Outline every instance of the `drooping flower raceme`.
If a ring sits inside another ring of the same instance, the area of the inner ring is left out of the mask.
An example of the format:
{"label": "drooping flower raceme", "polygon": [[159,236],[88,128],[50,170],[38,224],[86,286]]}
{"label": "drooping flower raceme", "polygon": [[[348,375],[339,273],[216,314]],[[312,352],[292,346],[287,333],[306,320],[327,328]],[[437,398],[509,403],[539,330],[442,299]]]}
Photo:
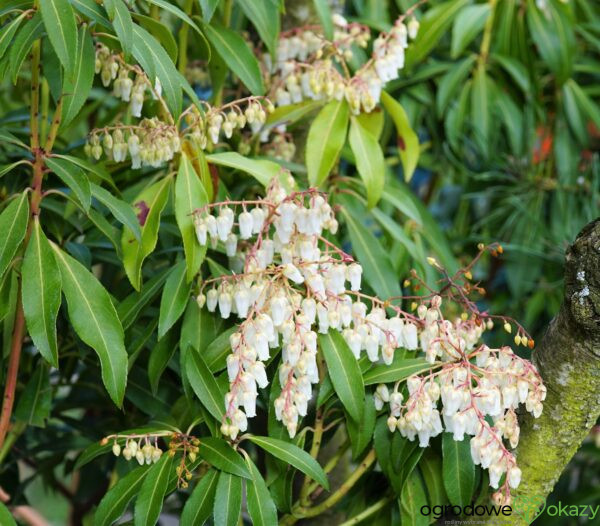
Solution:
{"label": "drooping flower raceme", "polygon": [[195,214],[196,234],[200,244],[215,247],[221,242],[237,272],[204,281],[198,299],[199,304],[227,319],[234,315],[242,320],[230,338],[232,352],[227,358],[229,389],[225,397],[225,415],[221,431],[232,439],[248,428],[248,419],[255,416],[258,390],[269,385],[265,365],[281,347],[281,361],[277,374],[282,391],[274,402],[275,415],[286,427],[291,437],[297,433],[300,418],[306,415],[315,384],[321,379],[317,358],[317,334],[338,330],[357,360],[365,353],[371,362],[392,363],[395,353],[402,349],[424,356],[423,368],[427,373],[413,375],[406,382],[407,392],[403,392],[399,383],[391,388],[385,385],[378,386],[373,397],[378,410],[389,404],[388,427],[426,448],[430,438],[446,430],[457,440],[470,435],[473,460],[490,471],[490,484],[497,488],[503,474],[507,474],[500,497],[507,500],[511,488],[519,484],[520,472],[513,454],[508,451],[505,441],[513,448],[518,444],[519,431],[515,410],[522,403],[536,418],[541,412],[546,391],[534,366],[513,353],[510,348],[490,349],[482,341],[482,333],[493,326],[490,315],[477,313],[451,321],[444,318],[440,295],[425,296],[413,315],[397,306],[361,292],[362,267],[323,236],[325,232],[335,233],[339,225],[323,194],[314,189],[300,192],[286,191],[276,177],[268,188],[265,198],[251,201],[229,201],[208,205]]}

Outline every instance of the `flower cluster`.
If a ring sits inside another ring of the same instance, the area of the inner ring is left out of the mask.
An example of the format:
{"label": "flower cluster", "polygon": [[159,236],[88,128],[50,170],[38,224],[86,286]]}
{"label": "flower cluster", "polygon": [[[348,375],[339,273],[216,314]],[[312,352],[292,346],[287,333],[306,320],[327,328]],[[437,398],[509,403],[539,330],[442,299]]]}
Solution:
{"label": "flower cluster", "polygon": [[389,33],[383,33],[373,42],[373,54],[370,60],[351,77],[344,61],[352,56],[351,45],[356,44],[362,47],[366,46],[369,35],[368,29],[358,24],[350,24],[338,14],[334,20],[337,28],[334,42],[329,42],[318,36],[311,30],[298,30],[291,36],[285,36],[280,40],[277,64],[271,64],[268,58],[266,66],[275,73],[273,84],[274,98],[280,107],[308,99],[315,100],[347,100],[353,113],[371,112],[379,101],[384,84],[398,77],[398,71],[404,67],[404,57],[409,38],[415,38],[418,30],[418,22],[413,17],[407,26],[404,22],[404,16],[398,19]]}
{"label": "flower cluster", "polygon": [[[108,87],[113,81],[113,91],[114,95],[123,101],[130,103],[131,114],[135,117],[141,117],[142,108],[146,97],[146,93],[150,92],[152,99],[160,98],[162,91],[160,82],[157,77],[153,86],[144,72],[138,67],[130,65],[124,62],[119,54],[112,53],[108,47],[102,44],[97,44],[96,48],[95,69],[96,74],[100,74],[103,86]],[[130,73],[134,75],[134,79],[130,78]]]}
{"label": "flower cluster", "polygon": [[148,436],[137,440],[128,438],[123,448],[122,449],[115,437],[112,447],[112,452],[117,457],[121,455],[128,461],[134,458],[137,460],[140,465],[155,463],[161,458],[163,451],[156,445],[156,439],[154,445],[150,443]]}
{"label": "flower cluster", "polygon": [[[480,342],[484,329],[494,327],[490,319],[484,322],[479,318],[450,321],[443,318],[440,308],[442,298],[434,296],[429,307],[423,304],[417,309],[422,323],[419,329],[419,347],[432,367],[428,374],[411,376],[407,382],[407,402],[397,384],[391,393],[385,385],[379,385],[374,396],[377,408],[382,409],[384,402],[389,404],[388,428],[392,431],[397,430],[410,440],[419,439],[420,447],[427,447],[430,439],[445,430],[453,434],[455,440],[462,441],[465,435],[471,436],[471,452],[474,463],[489,471],[490,485],[498,489],[501,477],[506,474],[504,486],[499,495],[505,503],[511,489],[519,485],[521,473],[514,456],[503,444],[506,439],[512,449],[518,445],[519,428],[515,411],[520,404],[525,404],[526,410],[537,418],[541,413],[546,390],[535,368],[530,362],[519,357],[508,347],[493,350]],[[438,364],[439,371],[433,372],[434,364]]]}
{"label": "flower cluster", "polygon": [[126,161],[128,154],[134,169],[144,166],[158,167],[164,163],[170,161],[181,146],[179,135],[175,126],[166,124],[155,118],[141,120],[139,124],[134,126],[120,125],[110,128],[104,128],[92,132],[85,146],[85,153],[98,161],[104,153],[108,159],[118,162]]}

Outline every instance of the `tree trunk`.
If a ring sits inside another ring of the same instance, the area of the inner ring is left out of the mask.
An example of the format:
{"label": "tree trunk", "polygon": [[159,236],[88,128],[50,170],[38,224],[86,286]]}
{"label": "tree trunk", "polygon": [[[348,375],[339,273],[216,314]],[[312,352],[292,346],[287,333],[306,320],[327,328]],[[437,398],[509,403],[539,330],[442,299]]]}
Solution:
{"label": "tree trunk", "polygon": [[[516,453],[518,464],[522,471],[522,483],[514,493],[514,506],[518,507],[525,501],[541,506],[555,485],[564,469],[600,415],[600,218],[586,226],[566,252],[565,269],[565,293],[563,303],[557,315],[551,322],[541,342],[533,354],[533,361],[540,373],[547,388],[547,394],[542,415],[536,420],[528,413],[521,414],[521,438]],[[507,523],[514,524],[528,524],[514,512]]]}

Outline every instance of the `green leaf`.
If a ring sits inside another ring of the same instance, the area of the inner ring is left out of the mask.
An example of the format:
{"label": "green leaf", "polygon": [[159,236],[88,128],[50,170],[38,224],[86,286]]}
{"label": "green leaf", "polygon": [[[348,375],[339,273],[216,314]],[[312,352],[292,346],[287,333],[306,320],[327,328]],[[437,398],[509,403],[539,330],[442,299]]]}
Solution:
{"label": "green leaf", "polygon": [[77,50],[77,27],[73,10],[68,0],[43,0],[39,5],[44,25],[51,43],[59,59],[68,75],[71,75],[75,67]]}
{"label": "green leaf", "polygon": [[222,472],[217,483],[214,504],[214,522],[215,526],[237,526],[241,512],[242,496],[242,480],[237,476]]}
{"label": "green leaf", "polygon": [[156,5],[169,12],[177,17],[182,20],[193,28],[196,32],[202,36],[202,32],[192,19],[183,11],[178,7],[167,1],[163,0],[148,0],[149,3]]}
{"label": "green leaf", "polygon": [[90,32],[87,26],[83,25],[79,31],[78,47],[75,59],[74,73],[72,78],[68,75],[64,75],[64,83],[62,91],[64,96],[63,100],[62,119],[61,126],[66,126],[76,117],[86,101],[91,90],[94,78],[95,51]]}
{"label": "green leaf", "polygon": [[24,159],[15,162],[7,165],[4,165],[0,166],[0,178],[9,173],[17,167],[17,166],[22,165],[26,165],[30,166],[29,162]]}
{"label": "green leaf", "polygon": [[452,32],[451,56],[454,60],[459,56],[483,29],[486,22],[490,14],[491,10],[489,4],[480,4],[467,6],[459,12],[454,21]]}
{"label": "green leaf", "polygon": [[275,457],[293,466],[309,476],[327,490],[329,489],[329,483],[325,473],[317,461],[302,449],[295,445],[272,437],[254,436],[250,436],[248,439]]}
{"label": "green leaf", "polygon": [[206,160],[210,163],[240,170],[252,176],[265,187],[268,185],[272,178],[278,176],[281,171],[281,167],[276,163],[272,161],[252,159],[241,155],[235,152],[225,152],[207,155]]}
{"label": "green leaf", "polygon": [[96,184],[90,182],[90,188],[92,196],[109,209],[113,216],[122,224],[129,228],[137,240],[141,240],[141,233],[139,221],[131,205],[115,197],[108,191]]}
{"label": "green leaf", "polygon": [[29,53],[35,40],[41,37],[44,32],[44,23],[38,11],[36,14],[24,24],[22,28],[17,32],[16,36],[10,46],[9,54],[10,74],[12,81],[15,84],[24,59]]}
{"label": "green leaf", "polygon": [[420,151],[418,136],[412,128],[407,115],[402,106],[388,94],[382,91],[382,103],[391,116],[397,129],[397,141],[399,152],[403,167],[405,181],[410,181],[418,162]]}
{"label": "green leaf", "polygon": [[280,28],[280,18],[279,13],[274,12],[275,6],[272,0],[238,0],[238,3],[248,19],[255,27],[260,37],[267,47],[272,58],[276,56],[278,39]]}
{"label": "green leaf", "polygon": [[129,503],[135,495],[137,495],[149,470],[147,467],[140,466],[131,471],[117,482],[105,495],[100,502],[94,516],[94,526],[111,526],[125,511]]}
{"label": "green leaf", "polygon": [[158,339],[162,338],[166,332],[170,329],[183,313],[191,291],[191,284],[187,283],[185,277],[186,270],[185,261],[182,260],[174,266],[166,282],[161,299],[158,326]]}
{"label": "green leaf", "polygon": [[30,239],[25,254],[22,266],[22,301],[28,332],[34,343],[44,358],[55,367],[58,367],[58,356],[56,326],[56,320],[61,301],[61,279],[60,272],[51,247],[40,226],[39,217],[35,216]]}
{"label": "green leaf", "polygon": [[511,57],[494,53],[491,58],[500,65],[518,86],[522,91],[525,96],[529,96],[531,93],[531,85],[529,71],[521,62]]}
{"label": "green leaf", "polygon": [[133,24],[130,12],[127,6],[123,0],[104,0],[104,5],[110,20],[125,54],[127,55],[131,53],[133,46]]}
{"label": "green leaf", "polygon": [[[421,512],[422,507],[427,506],[428,503],[426,491],[421,477],[418,470],[413,470],[405,482],[402,491],[401,496],[398,500],[402,524],[404,526],[428,526],[430,522],[430,518]],[[438,502],[430,502],[434,507]]]}
{"label": "green leaf", "polygon": [[199,456],[218,469],[245,478],[249,478],[250,474],[241,456],[223,439],[210,437],[201,438],[199,449]]}
{"label": "green leaf", "polygon": [[446,33],[455,16],[469,3],[469,0],[448,0],[426,11],[425,15],[420,19],[420,27],[416,38],[408,48],[406,54],[406,67],[409,68],[416,64],[421,63],[434,48],[438,42]]}
{"label": "green leaf", "polygon": [[328,372],[336,392],[349,415],[357,422],[361,420],[363,412],[365,395],[362,374],[357,361],[341,334],[334,329],[325,334],[319,334],[318,338],[319,346],[326,361]]}
{"label": "green leaf", "polygon": [[114,403],[120,407],[123,399],[127,376],[127,353],[125,349],[123,330],[115,309],[108,293],[94,275],[87,270],[83,265],[56,246],[52,245],[62,278],[62,286],[67,302],[70,321],[75,331],[83,341],[95,350],[99,357],[101,364],[103,382]]}
{"label": "green leaf", "polygon": [[392,364],[388,365],[382,364],[376,365],[367,371],[364,375],[364,381],[365,385],[372,385],[382,383],[387,383],[401,381],[412,375],[435,367],[422,358],[403,358],[399,352],[394,358]]}
{"label": "green leaf", "polygon": [[456,97],[456,92],[459,86],[463,84],[476,60],[476,55],[471,55],[455,64],[442,78],[438,86],[436,97],[436,105],[438,116],[443,117],[446,109],[451,100]]}
{"label": "green leaf", "polygon": [[474,138],[476,143],[485,157],[489,156],[489,143],[490,121],[491,116],[490,111],[490,98],[489,83],[485,68],[485,66],[481,66],[475,71],[473,82],[473,88],[471,91],[471,119],[473,124]]}
{"label": "green leaf", "polygon": [[91,194],[90,185],[86,175],[78,166],[62,158],[48,157],[46,160],[46,164],[74,193],[86,212],[88,211],[91,203]]}
{"label": "green leaf", "polygon": [[203,19],[206,23],[210,22],[217,7],[220,1],[221,0],[199,0],[200,5],[202,11]]}
{"label": "green leaf", "polygon": [[224,395],[221,391],[215,377],[204,360],[202,355],[196,351],[186,352],[185,370],[191,386],[201,403],[218,422],[222,421],[225,414],[224,405]]}
{"label": "green leaf", "polygon": [[141,217],[145,216],[145,221],[141,220],[142,226],[141,242],[137,240],[135,235],[131,229],[125,227],[122,236],[123,262],[128,278],[136,290],[140,290],[141,282],[141,267],[146,257],[153,252],[157,242],[161,213],[167,202],[171,181],[171,177],[166,177],[143,190],[135,200],[135,205],[140,209]]}
{"label": "green leaf", "polygon": [[70,0],[71,4],[82,14],[92,21],[109,29],[112,27],[104,8],[96,3],[95,0]]}
{"label": "green leaf", "polygon": [[[340,210],[347,226],[353,252],[363,268],[363,277],[381,300],[402,295],[396,274],[389,259],[389,256],[373,233],[367,229],[353,212],[353,208],[346,205]],[[349,204],[349,200],[339,200]]]}
{"label": "green leaf", "polygon": [[290,124],[298,121],[322,105],[320,101],[307,100],[299,103],[276,107],[274,111],[267,116],[266,125],[271,128],[283,124]]}
{"label": "green leaf", "polygon": [[4,57],[4,54],[8,48],[13,42],[13,38],[23,19],[27,15],[24,11],[23,13],[7,24],[0,29],[0,58]]}
{"label": "green leaf", "polygon": [[600,108],[596,102],[589,97],[576,81],[570,78],[565,84],[565,88],[568,86],[578,106],[586,117],[594,123],[596,127],[600,128]]}
{"label": "green leaf", "polygon": [[161,376],[175,352],[177,348],[177,344],[174,333],[176,331],[171,331],[166,334],[154,347],[151,352],[148,362],[148,377],[153,394],[156,394]]}
{"label": "green leaf", "polygon": [[138,497],[137,496],[134,512],[134,526],[154,526],[157,522],[163,505],[163,501],[166,491],[169,478],[173,469],[173,464],[174,458],[167,454],[163,454],[159,460],[153,465],[149,469],[143,481]]}
{"label": "green leaf", "polygon": [[235,31],[216,25],[208,25],[204,24],[203,28],[206,36],[215,49],[225,62],[231,71],[237,76],[253,95],[263,95],[265,90],[258,62],[254,54],[241,36]]}
{"label": "green leaf", "polygon": [[314,7],[320,22],[323,28],[324,35],[327,40],[332,41],[334,37],[334,30],[333,26],[332,15],[329,3],[327,0],[313,0]]}
{"label": "green leaf", "polygon": [[371,133],[368,129],[364,127],[356,117],[352,117],[351,120],[349,136],[349,143],[356,160],[356,165],[358,172],[364,183],[366,190],[368,207],[371,208],[376,205],[382,195],[385,179],[385,163],[382,149],[378,141]]}
{"label": "green leaf", "polygon": [[469,440],[455,441],[452,434],[444,432],[442,438],[443,466],[443,480],[447,495],[452,505],[463,506],[468,505],[471,501],[475,487],[475,481],[476,469],[471,456]]}
{"label": "green leaf", "polygon": [[251,478],[246,483],[247,507],[253,526],[277,526],[278,524],[276,507],[268,488],[261,474],[256,466],[249,457],[246,457],[246,463],[251,474]]}
{"label": "green leaf", "polygon": [[15,412],[15,418],[30,425],[45,428],[45,421],[50,415],[52,396],[52,390],[50,382],[48,366],[42,363],[35,370],[29,381],[19,397],[17,406]]}
{"label": "green leaf", "polygon": [[341,150],[345,142],[348,124],[348,105],[345,99],[339,101],[334,100],[325,105],[311,124],[308,134],[306,146],[306,165],[308,172],[308,179],[311,186],[317,187],[323,184],[337,161]]}
{"label": "green leaf", "polygon": [[187,268],[187,282],[191,281],[197,273],[206,253],[206,246],[200,246],[196,239],[193,212],[201,208],[209,202],[204,188],[190,160],[184,152],[182,154],[175,185],[175,215],[182,237]]}
{"label": "green leaf", "polygon": [[357,422],[351,418],[346,418],[346,426],[351,443],[352,449],[352,457],[355,461],[361,455],[371,441],[375,427],[376,419],[376,411],[372,394],[367,393],[365,397],[364,408],[362,414],[362,418]]}
{"label": "green leaf", "polygon": [[29,215],[29,207],[28,192],[23,192],[20,196],[16,197],[0,214],[0,231],[2,234],[2,241],[0,244],[0,279],[2,278],[21,244],[26,234]]}
{"label": "green leaf", "polygon": [[12,515],[8,509],[4,504],[0,502],[0,524],[4,525],[5,526],[17,526],[17,525]]}
{"label": "green leaf", "polygon": [[439,455],[434,452],[430,447],[424,453],[419,464],[424,481],[430,497],[431,504],[445,505],[448,501],[443,483],[442,470],[442,461]]}
{"label": "green leaf", "polygon": [[219,477],[219,472],[211,468],[200,480],[185,503],[181,516],[180,522],[182,525],[195,526],[202,526],[212,513],[216,490]]}
{"label": "green leaf", "polygon": [[164,48],[172,62],[176,62],[178,55],[178,48],[177,43],[170,28],[163,23],[154,19],[154,18],[137,13],[132,13],[132,17],[144,28],[152,34]]}

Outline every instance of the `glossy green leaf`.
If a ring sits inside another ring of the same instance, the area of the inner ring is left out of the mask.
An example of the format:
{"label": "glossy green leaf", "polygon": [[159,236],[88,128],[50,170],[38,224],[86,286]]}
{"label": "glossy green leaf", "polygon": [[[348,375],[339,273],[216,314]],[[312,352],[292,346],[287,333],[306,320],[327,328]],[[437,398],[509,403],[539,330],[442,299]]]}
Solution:
{"label": "glossy green leaf", "polygon": [[326,361],[328,372],[336,392],[349,415],[357,422],[361,420],[363,412],[365,395],[363,380],[360,368],[356,359],[342,336],[338,331],[332,329],[325,334],[319,334],[318,338],[319,346]]}
{"label": "glossy green leaf", "polygon": [[253,526],[277,526],[278,524],[276,507],[268,488],[261,474],[256,466],[249,457],[246,457],[246,463],[252,477],[246,481],[246,491],[248,512],[252,521]]}
{"label": "glossy green leaf", "polygon": [[460,441],[454,440],[453,434],[444,432],[442,438],[443,466],[443,480],[447,495],[452,505],[463,506],[468,505],[471,501],[475,487],[475,466],[472,459],[470,451],[470,443],[468,439]]}
{"label": "glossy green leaf", "polygon": [[15,418],[30,425],[45,428],[45,421],[50,415],[52,396],[48,366],[42,363],[35,370],[28,382],[25,388],[18,397],[18,402],[15,411]]}
{"label": "glossy green leaf", "polygon": [[290,464],[310,477],[318,483],[325,489],[329,489],[329,483],[325,473],[317,461],[302,449],[295,445],[272,437],[256,436],[250,436],[249,440],[256,444],[267,452],[286,463]]}
{"label": "glossy green leaf", "polygon": [[123,330],[115,309],[108,293],[94,275],[86,269],[83,265],[63,251],[57,245],[52,245],[55,257],[61,272],[62,286],[67,302],[70,321],[75,331],[83,341],[95,350],[99,357],[101,364],[103,382],[110,396],[117,406],[121,406],[124,394],[127,376],[127,353],[125,349]]}
{"label": "glossy green leaf", "polygon": [[62,158],[48,157],[46,161],[47,166],[71,189],[85,210],[88,211],[91,203],[91,194],[90,185],[86,175],[78,166]]}
{"label": "glossy green leaf", "polygon": [[171,177],[166,177],[142,191],[136,199],[134,204],[140,210],[140,222],[142,226],[141,242],[137,240],[135,235],[131,229],[125,227],[122,236],[123,263],[128,277],[134,288],[140,291],[141,283],[141,267],[146,257],[153,252],[157,242],[161,213],[167,202],[171,181]]}
{"label": "glossy green leaf", "polygon": [[432,504],[445,505],[448,501],[443,482],[442,458],[429,447],[424,453],[419,463],[419,466]]}
{"label": "glossy green leaf", "polygon": [[90,182],[90,188],[92,196],[109,209],[113,216],[122,224],[129,228],[137,240],[141,240],[141,231],[139,221],[131,205],[115,197],[108,191],[96,184]]}
{"label": "glossy green leaf", "polygon": [[110,526],[118,519],[122,516],[131,500],[137,495],[150,468],[141,466],[134,469],[122,478],[105,494],[97,508],[94,517],[94,526]]}
{"label": "glossy green leaf", "polygon": [[397,132],[397,141],[399,153],[403,167],[405,181],[410,181],[418,162],[420,151],[418,136],[412,128],[410,122],[406,113],[401,105],[387,93],[382,92],[382,103],[393,119]]}
{"label": "glossy green leaf", "polygon": [[250,474],[241,456],[223,439],[210,437],[201,438],[199,449],[199,456],[218,469],[222,471],[236,475],[245,478],[249,478]]}
{"label": "glossy green leaf", "polygon": [[140,291],[133,292],[128,296],[118,305],[117,310],[120,319],[125,330],[129,328],[139,315],[141,311],[161,290],[169,274],[171,269],[167,268],[153,277],[143,285]]}
{"label": "glossy green leaf", "polygon": [[3,57],[6,51],[13,42],[13,38],[22,21],[27,14],[24,12],[7,24],[3,26],[0,30],[0,59]]}
{"label": "glossy green leaf", "polygon": [[280,15],[275,11],[277,8],[277,3],[272,0],[237,0],[237,2],[250,22],[254,25],[262,41],[264,42],[272,57],[276,57],[278,39],[280,28]]}
{"label": "glossy green leaf", "polygon": [[131,53],[133,45],[133,21],[127,5],[123,0],[104,0],[104,6],[114,29],[118,37],[121,46],[126,55]]}
{"label": "glossy green leaf", "polygon": [[320,22],[323,28],[325,38],[332,41],[334,36],[334,30],[333,26],[331,9],[328,0],[313,0],[314,7]]}
{"label": "glossy green leaf", "polygon": [[453,23],[451,49],[451,55],[453,59],[457,58],[477,36],[483,29],[486,22],[491,12],[489,4],[479,4],[467,6],[460,10]]}
{"label": "glossy green leaf", "polygon": [[34,343],[44,358],[55,367],[58,367],[58,357],[56,323],[57,316],[61,301],[61,275],[51,247],[41,228],[38,216],[36,216],[33,223],[30,239],[25,254],[22,266],[22,301],[28,332]]}
{"label": "glossy green leaf", "polygon": [[334,100],[325,105],[311,124],[308,134],[306,146],[306,163],[309,185],[317,187],[324,183],[339,157],[340,152],[345,142],[348,124],[348,105],[345,99],[339,101]]}
{"label": "glossy green leaf", "polygon": [[190,295],[192,285],[185,280],[186,270],[186,265],[184,260],[180,260],[173,268],[167,280],[162,294],[160,306],[158,328],[158,338],[160,339],[173,325],[182,315]]}
{"label": "glossy green leaf", "polygon": [[69,0],[75,9],[92,21],[108,29],[112,26],[104,8],[96,3],[95,0]]}
{"label": "glossy green leaf", "polygon": [[471,118],[473,125],[474,139],[484,156],[489,156],[489,141],[491,118],[490,106],[491,102],[490,84],[486,72],[485,67],[479,66],[474,75],[473,86],[471,92]]}
{"label": "glossy green leaf", "polygon": [[235,31],[216,25],[208,25],[204,24],[203,28],[206,36],[215,49],[225,62],[233,73],[240,79],[253,95],[263,95],[265,90],[258,62],[256,58],[242,37]]}
{"label": "glossy green leaf", "polygon": [[218,5],[221,0],[199,0],[200,5],[202,11],[203,19],[206,23],[210,22]]}
{"label": "glossy green leaf", "polygon": [[190,282],[197,273],[206,253],[206,246],[200,246],[196,239],[193,212],[208,204],[208,197],[202,184],[189,158],[183,153],[181,159],[175,185],[175,209],[176,219],[182,236],[187,270],[187,281]]}
{"label": "glossy green leaf", "polygon": [[523,63],[514,58],[498,54],[493,54],[492,59],[500,65],[518,86],[525,96],[529,96],[531,93],[530,73]]}
{"label": "glossy green leaf", "polygon": [[422,358],[403,358],[399,353],[390,365],[382,364],[376,365],[367,371],[364,375],[364,381],[365,385],[372,385],[382,383],[387,383],[401,381],[412,375],[432,368],[432,365]]}
{"label": "glossy green leaf", "polygon": [[71,75],[75,67],[78,41],[76,21],[72,8],[68,0],[43,0],[39,5],[42,18],[50,41],[56,53],[68,75]]}
{"label": "glossy green leaf", "polygon": [[351,443],[352,454],[352,458],[356,460],[364,451],[372,439],[376,421],[376,410],[373,397],[369,392],[365,395],[364,407],[361,418],[358,422],[350,418],[346,418],[346,426]]}
{"label": "glossy green leaf", "polygon": [[[428,505],[427,495],[426,490],[418,470],[413,470],[407,479],[402,490],[401,496],[398,500],[402,524],[404,526],[428,526],[430,523],[430,517],[424,515],[421,511],[423,507]],[[430,504],[433,506],[437,505],[437,501]]]}
{"label": "glossy green leaf", "polygon": [[153,394],[156,394],[161,376],[175,352],[178,346],[175,336],[174,331],[169,331],[164,337],[160,339],[151,351],[148,363],[148,377]]}
{"label": "glossy green leaf", "polygon": [[177,62],[178,50],[177,42],[170,28],[163,23],[149,16],[143,15],[139,13],[132,13],[133,19],[141,26],[152,34],[162,46],[164,48],[172,62]]}
{"label": "glossy green leaf", "polygon": [[183,21],[194,29],[198,34],[202,35],[202,32],[196,24],[185,12],[175,5],[165,0],[148,0],[149,3],[153,4],[170,13],[174,15]]}
{"label": "glossy green leaf", "polygon": [[9,51],[10,76],[13,84],[15,84],[23,62],[30,51],[35,40],[41,37],[44,32],[44,23],[40,14],[38,12],[22,26],[16,34],[16,36],[10,46]]}
{"label": "glossy green leaf", "polygon": [[383,190],[385,179],[385,163],[382,149],[377,139],[361,123],[356,117],[352,117],[351,120],[349,136],[349,143],[356,160],[357,171],[362,179],[366,189],[367,195],[367,201],[369,208],[375,206],[381,197]]}
{"label": "glossy green leaf", "polygon": [[225,152],[221,153],[211,154],[206,156],[207,161],[210,163],[240,170],[252,176],[265,187],[268,185],[272,178],[278,176],[281,171],[281,167],[276,163],[272,161],[253,159],[243,156],[235,152]]}
{"label": "glossy green leaf", "polygon": [[17,525],[12,515],[8,509],[4,504],[0,502],[0,523],[4,526],[17,526]]}
{"label": "glossy green leaf", "polygon": [[66,126],[76,117],[86,101],[91,90],[94,78],[95,51],[89,29],[85,26],[82,26],[79,31],[78,45],[77,52],[75,56],[74,76],[65,75],[62,93],[64,94],[61,126]]}
{"label": "glossy green leaf", "polygon": [[197,526],[202,526],[212,513],[213,509],[217,485],[220,473],[217,470],[211,469],[205,473],[196,486],[187,500],[182,511],[180,522],[182,525]]}
{"label": "glossy green leaf", "polygon": [[274,111],[268,114],[266,122],[266,126],[275,127],[281,124],[288,124],[295,123],[321,106],[322,102],[318,101],[307,100],[299,103],[276,107]]}
{"label": "glossy green leaf", "polygon": [[26,234],[29,215],[29,206],[28,193],[24,191],[21,195],[16,197],[0,214],[0,232],[2,232],[2,243],[0,243],[0,278],[2,278],[21,244]]}
{"label": "glossy green leaf", "polygon": [[174,458],[167,454],[163,454],[159,460],[153,465],[149,469],[142,483],[138,497],[137,496],[134,512],[134,526],[154,526],[158,521],[163,504],[163,500],[167,489],[167,483],[174,468]]}
{"label": "glossy green leaf", "polygon": [[194,351],[186,353],[185,371],[191,386],[200,401],[208,411],[218,422],[222,421],[225,413],[224,396],[213,374],[206,363],[202,355]]}
{"label": "glossy green leaf", "polygon": [[216,488],[213,513],[215,526],[238,526],[238,523],[241,511],[242,497],[242,479],[234,475],[228,473],[222,472],[219,476]]}

